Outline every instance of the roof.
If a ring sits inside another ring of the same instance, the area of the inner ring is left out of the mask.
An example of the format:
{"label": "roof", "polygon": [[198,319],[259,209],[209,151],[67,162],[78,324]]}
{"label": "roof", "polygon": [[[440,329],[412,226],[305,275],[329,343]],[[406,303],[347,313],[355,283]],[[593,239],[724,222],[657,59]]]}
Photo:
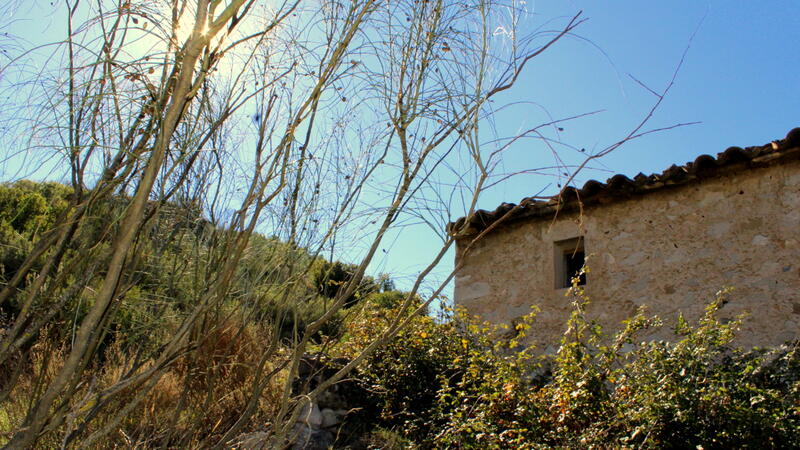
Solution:
{"label": "roof", "polygon": [[731,147],[720,153],[716,157],[705,154],[699,156],[693,161],[680,166],[674,165],[657,174],[645,175],[641,173],[631,179],[621,174],[614,175],[604,183],[594,180],[587,181],[581,188],[567,186],[557,195],[545,200],[527,197],[521,200],[519,204],[503,203],[493,211],[479,210],[448,225],[448,231],[458,238],[473,236],[496,226],[525,219],[550,218],[557,212],[569,212],[594,204],[604,204],[647,194],[676,186],[688,184],[734,171],[766,166],[790,160],[800,159],[800,128],[793,128],[784,139],[773,141],[765,145],[744,148]]}

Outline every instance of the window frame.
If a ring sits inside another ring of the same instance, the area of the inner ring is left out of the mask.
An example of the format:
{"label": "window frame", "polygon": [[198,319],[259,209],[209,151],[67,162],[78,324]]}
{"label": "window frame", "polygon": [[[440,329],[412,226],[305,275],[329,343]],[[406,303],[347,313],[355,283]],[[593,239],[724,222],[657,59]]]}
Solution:
{"label": "window frame", "polygon": [[[572,286],[571,279],[572,274],[569,267],[569,258],[582,252],[585,265],[585,236],[578,236],[571,238],[553,242],[554,256],[553,260],[554,266],[554,283],[555,289],[564,289]],[[588,280],[585,273],[578,285],[586,285]]]}

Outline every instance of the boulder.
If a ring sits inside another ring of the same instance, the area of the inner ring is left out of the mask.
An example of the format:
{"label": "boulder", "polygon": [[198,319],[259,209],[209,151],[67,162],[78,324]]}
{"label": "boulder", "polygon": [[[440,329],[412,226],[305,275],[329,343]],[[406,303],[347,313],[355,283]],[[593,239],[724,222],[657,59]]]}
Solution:
{"label": "boulder", "polygon": [[295,427],[295,433],[292,446],[291,445],[292,450],[326,450],[332,446],[335,442],[334,435],[330,432],[326,430],[319,430],[313,429],[299,422]]}
{"label": "boulder", "polygon": [[323,417],[321,412],[317,404],[313,402],[306,404],[303,408],[299,417],[298,418],[298,422],[305,424],[309,427],[314,428],[318,428],[322,425],[323,421]]}
{"label": "boulder", "polygon": [[321,410],[322,420],[322,424],[320,425],[324,428],[327,428],[335,426],[341,423],[341,415],[332,409],[326,408]]}

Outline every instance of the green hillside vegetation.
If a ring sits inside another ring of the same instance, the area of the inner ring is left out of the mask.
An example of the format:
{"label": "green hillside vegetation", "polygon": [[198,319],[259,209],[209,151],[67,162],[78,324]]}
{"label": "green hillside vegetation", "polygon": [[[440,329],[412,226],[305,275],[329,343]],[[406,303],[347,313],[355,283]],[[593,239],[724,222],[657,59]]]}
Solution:
{"label": "green hillside vegetation", "polygon": [[[773,349],[738,350],[730,346],[739,322],[721,323],[715,315],[724,298],[715,299],[697,324],[681,322],[675,331],[681,338],[676,342],[641,342],[636,335],[661,323],[643,313],[629,320],[621,333],[610,337],[582,314],[588,300],[574,285],[574,310],[558,352],[548,356],[524,345],[526,331],[535,325],[535,311],[512,330],[485,324],[459,311],[415,315],[407,328],[361,363],[351,378],[365,394],[351,400],[358,405],[339,428],[337,447],[424,448],[731,448],[736,447],[791,448],[800,446],[800,357],[797,345]],[[325,259],[273,237],[253,234],[224,303],[209,311],[185,338],[189,350],[175,360],[164,362],[154,358],[202,296],[207,277],[212,276],[222,232],[193,206],[170,203],[159,208],[147,233],[139,239],[117,311],[106,325],[95,356],[87,362],[88,381],[76,385],[79,408],[95,420],[55,425],[62,436],[89,435],[108,426],[118,430],[108,436],[115,445],[202,447],[236,422],[240,411],[253,403],[255,411],[246,427],[254,430],[271,422],[280,411],[287,371],[285,354],[302,338],[308,324],[320,317],[356,270],[355,266]],[[52,290],[27,318],[29,324],[47,319],[59,325],[42,327],[38,335],[25,337],[11,359],[0,370],[0,443],[28,413],[30,401],[53,375],[70,347],[75,325],[91,306],[103,264],[66,270],[59,276],[88,277],[80,291],[71,290],[72,280],[52,280],[66,287]],[[0,185],[0,272],[4,284],[15,274],[38,238],[59,224],[72,192],[62,184],[23,181]],[[334,319],[313,336],[309,351],[316,355],[350,360],[371,344],[396,317],[407,297],[386,278],[365,278]],[[116,224],[113,218],[125,203],[114,197],[85,216],[73,245],[65,251],[62,264],[92,259],[70,257],[75,251],[100,254]],[[102,388],[127,375],[143,373],[161,363],[169,366],[147,391],[134,382],[112,397],[104,397]],[[19,294],[2,306],[2,328],[10,328],[24,307]],[[279,373],[254,398],[252,394],[260,366]],[[141,405],[114,422],[113,412],[130,404]],[[59,441],[43,438],[43,447],[60,445]],[[411,307],[420,308],[423,300],[413,296]]]}
{"label": "green hillside vegetation", "polygon": [[[140,241],[136,260],[129,262],[135,269],[117,321],[109,325],[114,339],[126,340],[137,345],[159,345],[158,334],[170,320],[178,316],[199,298],[199,279],[209,273],[208,267],[213,261],[210,252],[218,232],[194,206],[168,204],[161,207],[147,236]],[[277,239],[256,233],[252,236],[236,277],[236,285],[228,299],[228,307],[232,310],[246,304],[265,320],[279,321],[282,336],[287,337],[293,332],[302,334],[306,324],[320,317],[326,306],[355,271],[354,265],[336,261],[332,262],[311,254],[305,248],[293,248]],[[55,227],[66,207],[72,189],[55,182],[39,183],[24,180],[0,186],[0,282],[6,283],[15,273],[41,234]],[[113,219],[124,205],[124,199],[116,198],[97,206],[94,213],[86,218],[77,241],[87,246],[100,247],[107,245],[116,225]],[[392,285],[366,276],[358,288],[346,301],[346,306],[353,306],[363,297]],[[91,292],[96,286],[92,283],[72,300],[79,311],[91,302]],[[7,317],[17,315],[20,305],[14,301],[2,306],[2,314]],[[331,325],[322,334],[337,333],[336,326]],[[98,270],[93,278],[98,279],[104,274]],[[287,284],[294,288],[288,293],[284,292]]]}
{"label": "green hillside vegetation", "polygon": [[[145,401],[144,413],[126,416],[129,436],[161,438],[169,430],[168,442],[199,442],[214,435],[208,424],[220,426],[234,421],[244,405],[258,359],[274,342],[287,348],[304,336],[306,326],[327,311],[338,291],[354,273],[354,266],[313,255],[307,250],[257,233],[250,237],[245,254],[235,273],[229,294],[189,332],[186,356],[174,362]],[[91,376],[101,386],[158,363],[152,356],[167,343],[200,300],[215,272],[224,233],[203,217],[196,207],[169,203],[159,207],[146,234],[138,239],[135,256],[127,262],[129,274],[120,290],[122,299],[105,327],[95,357],[87,362]],[[80,223],[74,240],[61,257],[62,270],[49,282],[53,286],[27,310],[24,325],[40,331],[35,335],[25,334],[15,341],[9,361],[0,368],[0,442],[27,413],[28,399],[36,397],[39,384],[47,382],[68,351],[77,325],[87,313],[103,275],[105,251],[119,224],[116,220],[126,202],[118,195],[93,207]],[[36,243],[46,232],[61,224],[72,192],[67,186],[51,182],[20,181],[0,185],[0,281],[4,286],[14,276]],[[363,300],[391,286],[390,282],[365,276],[342,310],[311,338],[318,343],[341,334],[342,318]],[[0,328],[12,329],[25,308],[25,288],[0,306]],[[135,397],[135,389],[128,395],[117,395],[113,404],[124,405]],[[36,261],[33,273],[40,271],[42,262],[53,255],[47,252]],[[80,384],[77,388],[87,395],[97,387]],[[94,254],[97,258],[73,257],[79,252]],[[50,321],[58,326],[35,326]],[[264,404],[262,414],[275,405]],[[69,264],[89,264],[78,268]],[[25,286],[35,278],[29,275]]]}

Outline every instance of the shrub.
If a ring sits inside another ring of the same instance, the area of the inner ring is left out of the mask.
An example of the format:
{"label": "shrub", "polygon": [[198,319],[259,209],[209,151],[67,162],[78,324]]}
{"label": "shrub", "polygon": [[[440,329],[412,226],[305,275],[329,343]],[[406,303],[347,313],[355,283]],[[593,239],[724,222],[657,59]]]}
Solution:
{"label": "shrub", "polygon": [[13,276],[21,266],[33,247],[31,241],[25,237],[6,222],[0,221],[0,280],[7,280],[13,277]]}
{"label": "shrub", "polygon": [[724,302],[720,296],[706,308],[706,312],[694,328],[680,317],[676,331],[682,338],[674,343],[659,341],[640,344],[628,358],[628,363],[617,371],[614,400],[618,421],[619,442],[640,447],[683,447],[687,445],[714,448],[754,447],[765,448],[795,448],[800,445],[800,409],[798,404],[800,389],[796,375],[788,378],[774,375],[788,373],[790,367],[798,368],[797,346],[777,351],[780,357],[771,357],[776,351],[745,351],[729,347],[739,322],[721,323],[714,315]]}
{"label": "shrub", "polygon": [[[396,336],[389,344],[373,353],[359,370],[358,376],[373,394],[371,406],[377,411],[375,423],[380,426],[400,433],[406,438],[427,446],[450,444],[472,438],[479,431],[511,417],[506,407],[512,403],[512,386],[522,385],[528,374],[538,366],[527,350],[512,353],[509,349],[517,344],[515,339],[495,339],[501,334],[507,334],[507,330],[480,322],[459,311],[443,311],[437,321],[426,315],[418,315],[409,327]],[[374,309],[368,312],[358,321],[348,324],[351,350],[369,342],[376,331],[383,329],[392,316],[393,310],[384,306],[397,307],[401,295],[376,295],[370,302]],[[487,407],[476,415],[471,414],[471,408],[479,404]],[[523,333],[528,321],[519,326],[519,331]],[[499,392],[496,388],[497,384],[503,387]]]}
{"label": "shrub", "polygon": [[[332,299],[336,297],[341,289],[345,287],[357,271],[358,266],[353,264],[348,264],[337,261],[333,262],[328,262],[323,260],[318,263],[312,276],[312,281],[318,292],[321,296]],[[364,276],[359,284],[354,291],[345,301],[344,307],[348,308],[353,306],[371,293],[378,291],[382,287],[371,276]]]}
{"label": "shrub", "polygon": [[[472,448],[623,447],[650,448],[797,448],[800,444],[800,368],[798,345],[745,351],[730,346],[740,321],[724,323],[715,315],[724,303],[724,291],[712,302],[695,325],[679,318],[674,342],[661,341],[637,342],[636,335],[642,330],[662,326],[659,318],[648,318],[641,312],[625,322],[623,330],[610,338],[582,313],[588,301],[579,286],[573,286],[574,308],[557,353],[534,357],[531,349],[513,352],[526,329],[532,325],[532,315],[510,332],[478,322],[458,311],[442,322],[420,316],[413,325],[367,361],[358,374],[374,394],[373,403],[381,410],[377,425],[401,433],[423,447]],[[361,325],[373,330],[381,315],[368,316]]]}
{"label": "shrub", "polygon": [[53,227],[58,217],[67,207],[67,198],[72,190],[58,183],[37,183],[26,180],[22,180],[14,183],[0,183],[0,281],[7,280],[14,275],[32,249],[36,236]]}

